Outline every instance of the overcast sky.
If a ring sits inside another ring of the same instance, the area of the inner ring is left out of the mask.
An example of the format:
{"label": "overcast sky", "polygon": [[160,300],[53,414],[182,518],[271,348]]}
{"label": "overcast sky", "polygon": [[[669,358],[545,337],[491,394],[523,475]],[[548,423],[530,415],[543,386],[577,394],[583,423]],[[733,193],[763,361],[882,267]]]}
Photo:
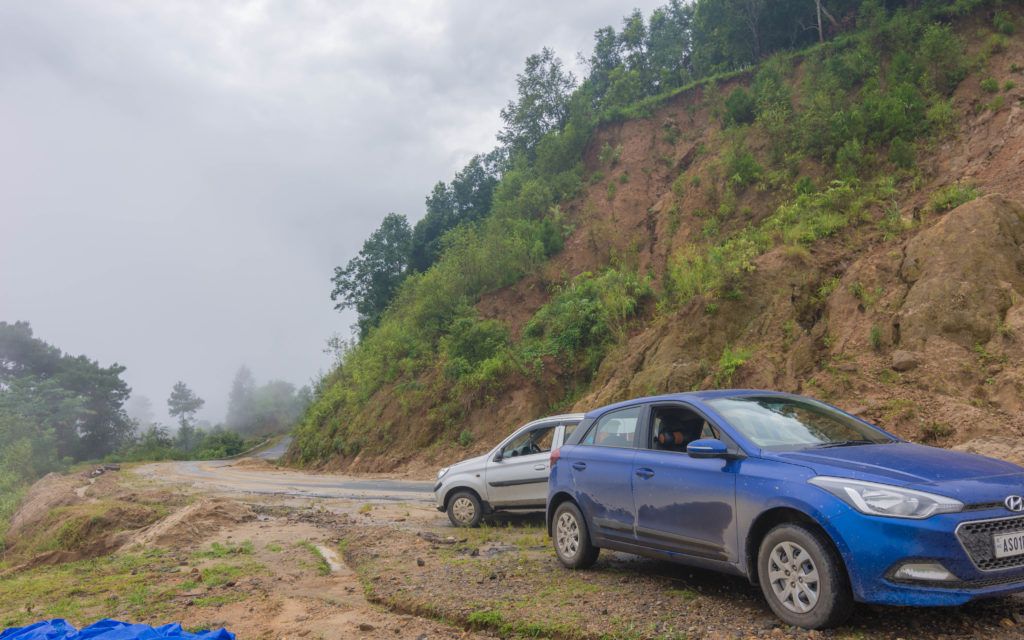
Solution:
{"label": "overcast sky", "polygon": [[31,322],[37,336],[69,352],[127,366],[125,377],[136,393],[149,396],[161,418],[172,383],[184,379],[207,403],[200,418],[222,421],[231,379],[239,364],[248,363],[260,383],[272,377],[303,385],[331,364],[322,347],[332,333],[348,335],[355,316],[333,310],[329,296],[332,268],[349,260],[388,211],[404,212],[413,223],[423,215],[423,199],[437,179],[449,179],[473,154],[494,148],[500,108],[516,92],[514,79],[526,56],[550,45],[574,68],[576,51],[590,51],[593,32],[639,6],[646,13],[662,2],[550,1],[260,1],[154,0],[150,2],[16,0],[0,3],[0,320]]}

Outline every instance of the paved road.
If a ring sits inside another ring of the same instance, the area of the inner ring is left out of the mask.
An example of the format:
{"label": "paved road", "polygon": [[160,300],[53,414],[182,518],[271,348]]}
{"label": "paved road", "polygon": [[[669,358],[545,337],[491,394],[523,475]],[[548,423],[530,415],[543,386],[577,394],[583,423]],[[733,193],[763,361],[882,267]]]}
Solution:
{"label": "paved road", "polygon": [[270,461],[275,461],[283,457],[289,447],[292,440],[292,436],[284,436],[280,441],[273,446],[265,450],[258,452],[253,456]]}
{"label": "paved road", "polygon": [[[144,476],[159,480],[186,483],[207,491],[256,495],[278,495],[304,498],[343,499],[375,501],[433,502],[432,483],[380,478],[365,478],[328,474],[318,474],[251,465],[252,458],[227,461],[200,461],[155,463],[138,467],[137,472]],[[277,459],[287,447],[287,442],[283,441],[274,447],[257,455],[260,459]]]}

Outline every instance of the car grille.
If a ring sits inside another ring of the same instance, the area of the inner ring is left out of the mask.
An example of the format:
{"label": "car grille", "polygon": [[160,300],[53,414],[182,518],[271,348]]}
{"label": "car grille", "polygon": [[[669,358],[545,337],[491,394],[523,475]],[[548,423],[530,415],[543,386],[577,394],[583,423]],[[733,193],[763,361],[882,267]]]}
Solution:
{"label": "car grille", "polygon": [[1024,516],[1016,517],[966,522],[960,524],[955,532],[957,536],[973,562],[979,569],[986,571],[1024,566],[1024,555],[1001,558],[995,558],[992,538],[994,534],[1024,531]]}
{"label": "car grille", "polygon": [[989,503],[978,503],[965,505],[964,511],[981,511],[1005,507],[1003,502],[991,502]]}

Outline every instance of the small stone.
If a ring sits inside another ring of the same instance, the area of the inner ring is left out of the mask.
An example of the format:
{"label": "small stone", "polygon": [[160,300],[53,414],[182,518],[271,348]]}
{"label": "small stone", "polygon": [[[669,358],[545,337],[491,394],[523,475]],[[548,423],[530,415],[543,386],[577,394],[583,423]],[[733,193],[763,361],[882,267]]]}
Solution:
{"label": "small stone", "polygon": [[417,566],[421,567],[425,566],[425,561],[421,558],[417,558],[416,561]]}
{"label": "small stone", "polygon": [[909,371],[920,365],[920,359],[918,354],[909,351],[897,350],[892,355],[892,369],[902,372]]}
{"label": "small stone", "polygon": [[373,625],[363,622],[365,623],[359,623],[358,628],[360,631],[367,632],[375,630],[375,628]]}
{"label": "small stone", "polygon": [[608,615],[608,610],[607,608],[603,608],[601,611],[601,615]]}

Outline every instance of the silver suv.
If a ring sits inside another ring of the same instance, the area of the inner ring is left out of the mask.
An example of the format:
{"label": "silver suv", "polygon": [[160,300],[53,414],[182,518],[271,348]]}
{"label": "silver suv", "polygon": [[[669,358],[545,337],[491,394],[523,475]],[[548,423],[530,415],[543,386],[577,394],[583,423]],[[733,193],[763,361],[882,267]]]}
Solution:
{"label": "silver suv", "polygon": [[522,426],[488,453],[441,469],[434,490],[438,510],[447,513],[453,525],[463,527],[476,527],[484,515],[497,510],[524,509],[543,509],[546,503],[550,451],[559,448],[583,418],[583,414],[567,414],[539,419]]}

